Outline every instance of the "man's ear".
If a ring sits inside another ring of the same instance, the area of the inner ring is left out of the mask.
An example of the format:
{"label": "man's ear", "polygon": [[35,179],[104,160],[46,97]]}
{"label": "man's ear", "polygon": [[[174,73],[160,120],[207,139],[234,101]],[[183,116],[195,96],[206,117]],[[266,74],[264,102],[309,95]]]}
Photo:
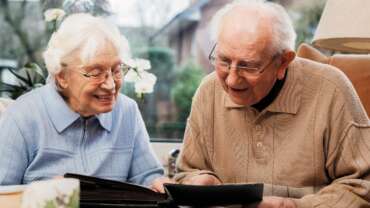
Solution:
{"label": "man's ear", "polygon": [[289,64],[293,61],[296,55],[294,51],[289,50],[284,52],[281,57],[281,62],[279,67],[277,71],[277,78],[280,80],[284,79],[286,72],[287,69]]}
{"label": "man's ear", "polygon": [[57,86],[58,86],[62,89],[66,89],[68,86],[68,82],[67,80],[68,76],[66,71],[64,70],[62,70],[62,71],[55,75],[55,79]]}

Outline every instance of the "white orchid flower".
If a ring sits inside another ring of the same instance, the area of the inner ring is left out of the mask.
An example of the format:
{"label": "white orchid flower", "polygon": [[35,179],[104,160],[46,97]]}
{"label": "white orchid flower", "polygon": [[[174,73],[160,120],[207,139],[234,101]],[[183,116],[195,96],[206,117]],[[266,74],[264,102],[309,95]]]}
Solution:
{"label": "white orchid flower", "polygon": [[135,92],[140,95],[144,93],[152,93],[154,89],[154,86],[149,84],[150,83],[140,82],[136,82],[135,85]]}
{"label": "white orchid flower", "polygon": [[150,61],[145,59],[132,59],[128,60],[126,64],[133,68],[135,70],[139,72],[146,71],[144,70],[149,70],[151,67]]}
{"label": "white orchid flower", "polygon": [[136,82],[140,80],[140,76],[139,75],[136,71],[132,70],[129,70],[125,76],[124,79],[127,82]]}
{"label": "white orchid flower", "polygon": [[130,59],[125,62],[125,64],[129,65],[131,68],[125,76],[124,80],[128,82],[134,82],[135,86],[135,92],[137,93],[138,97],[141,97],[143,93],[152,93],[156,82],[157,78],[154,74],[147,72],[151,67],[150,61],[145,59]]}
{"label": "white orchid flower", "polygon": [[139,71],[144,70],[149,70],[151,67],[150,61],[145,59],[136,59],[136,61],[137,67]]}
{"label": "white orchid flower", "polygon": [[135,85],[135,91],[137,94],[148,93],[152,93],[154,88],[153,86],[148,83],[142,82],[136,82]]}
{"label": "white orchid flower", "polygon": [[53,20],[58,20],[58,21],[62,19],[65,15],[65,14],[64,10],[55,8],[51,9],[49,9],[44,12],[45,21],[48,22],[55,21]]}
{"label": "white orchid flower", "polygon": [[141,79],[140,81],[146,82],[151,84],[154,85],[156,83],[157,77],[153,74],[145,71],[141,73]]}
{"label": "white orchid flower", "polygon": [[142,76],[140,80],[136,82],[135,83],[135,91],[137,94],[148,93],[152,93],[157,79],[155,75],[151,73],[146,72],[142,72],[141,76]]}

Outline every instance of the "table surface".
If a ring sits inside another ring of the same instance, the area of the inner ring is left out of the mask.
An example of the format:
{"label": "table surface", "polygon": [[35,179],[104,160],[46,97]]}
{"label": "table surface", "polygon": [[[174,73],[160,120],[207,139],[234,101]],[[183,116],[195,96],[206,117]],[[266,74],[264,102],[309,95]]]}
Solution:
{"label": "table surface", "polygon": [[21,200],[22,194],[20,191],[19,193],[5,194],[0,194],[0,207],[3,208],[20,208],[21,204]]}

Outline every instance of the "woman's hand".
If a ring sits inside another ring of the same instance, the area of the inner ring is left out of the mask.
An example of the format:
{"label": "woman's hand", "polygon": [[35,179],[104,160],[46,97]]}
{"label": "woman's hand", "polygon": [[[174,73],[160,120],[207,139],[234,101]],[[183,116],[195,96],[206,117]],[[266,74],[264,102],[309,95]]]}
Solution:
{"label": "woman's hand", "polygon": [[208,174],[200,174],[202,175],[197,175],[190,178],[184,181],[183,184],[194,185],[219,185],[223,183],[216,177],[212,175]]}
{"label": "woman's hand", "polygon": [[175,181],[167,177],[159,177],[154,180],[150,186],[151,189],[156,192],[165,193],[163,184],[166,183],[175,183]]}

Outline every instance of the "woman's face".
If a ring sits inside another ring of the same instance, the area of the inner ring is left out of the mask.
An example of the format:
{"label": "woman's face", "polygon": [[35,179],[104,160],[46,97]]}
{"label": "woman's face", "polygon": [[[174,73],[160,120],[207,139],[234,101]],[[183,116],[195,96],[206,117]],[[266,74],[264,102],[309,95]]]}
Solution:
{"label": "woman's face", "polygon": [[[122,78],[118,78],[113,75],[120,69],[120,58],[118,52],[111,44],[107,44],[107,47],[101,50],[98,50],[97,54],[86,64],[82,65],[81,61],[75,58],[71,58],[71,61],[67,62],[65,67],[62,72],[56,75],[56,80],[62,89],[62,93],[69,107],[74,111],[85,117],[91,116],[96,114],[109,112],[112,111],[122,84]],[[98,81],[92,77],[87,77],[86,74],[96,74],[97,71],[105,74],[103,81]],[[73,56],[73,53],[71,57],[80,57],[78,56]]]}

